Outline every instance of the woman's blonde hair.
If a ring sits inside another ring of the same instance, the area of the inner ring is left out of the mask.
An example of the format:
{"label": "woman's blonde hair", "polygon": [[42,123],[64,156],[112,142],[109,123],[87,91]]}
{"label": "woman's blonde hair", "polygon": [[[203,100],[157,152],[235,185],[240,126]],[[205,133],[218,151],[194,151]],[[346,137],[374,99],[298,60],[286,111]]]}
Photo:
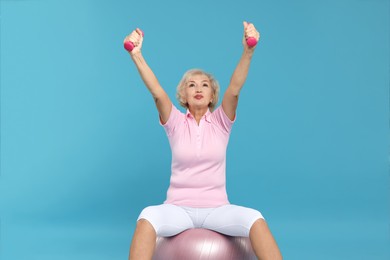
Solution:
{"label": "woman's blonde hair", "polygon": [[191,69],[186,72],[183,76],[177,87],[176,97],[177,99],[184,108],[188,108],[188,104],[184,98],[183,99],[184,93],[184,89],[186,85],[186,84],[190,78],[196,75],[203,75],[207,76],[210,81],[211,86],[213,91],[213,98],[209,105],[209,110],[213,111],[218,102],[219,94],[220,89],[218,81],[215,79],[213,75],[204,71],[200,69]]}

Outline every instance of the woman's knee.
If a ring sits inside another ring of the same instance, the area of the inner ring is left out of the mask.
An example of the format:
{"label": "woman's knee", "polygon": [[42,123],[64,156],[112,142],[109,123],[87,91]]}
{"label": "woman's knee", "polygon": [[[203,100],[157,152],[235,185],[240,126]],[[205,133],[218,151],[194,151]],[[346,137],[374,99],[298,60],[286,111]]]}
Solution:
{"label": "woman's knee", "polygon": [[138,226],[145,227],[149,227],[153,228],[153,226],[149,220],[142,218],[143,219],[139,219],[137,222],[137,228]]}
{"label": "woman's knee", "polygon": [[153,225],[147,219],[143,219],[143,218],[137,221],[136,229],[140,230],[142,232],[154,232],[152,233],[156,234],[156,231]]}
{"label": "woman's knee", "polygon": [[148,221],[148,224],[152,226],[157,236],[172,236],[194,226],[190,218],[185,211],[185,210],[177,206],[168,204],[161,204],[163,205],[151,206],[147,207],[143,209],[137,221],[144,220]]}
{"label": "woman's knee", "polygon": [[250,232],[251,231],[254,229],[259,229],[259,228],[263,230],[265,229],[269,230],[268,226],[264,218],[259,218],[255,220],[250,228]]}
{"label": "woman's knee", "polygon": [[262,259],[283,259],[281,253],[275,240],[268,226],[268,225],[264,219],[258,218],[253,224],[250,231],[250,238],[252,246],[257,256],[264,256],[258,258]]}

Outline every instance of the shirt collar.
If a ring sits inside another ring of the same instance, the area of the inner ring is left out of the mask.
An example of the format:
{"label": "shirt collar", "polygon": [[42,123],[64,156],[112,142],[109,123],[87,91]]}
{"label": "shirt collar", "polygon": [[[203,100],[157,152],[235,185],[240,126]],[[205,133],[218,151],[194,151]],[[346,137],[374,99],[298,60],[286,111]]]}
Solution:
{"label": "shirt collar", "polygon": [[[204,116],[203,115],[202,119],[205,118],[205,121],[208,121],[206,122],[211,123],[211,113],[210,109],[208,109]],[[192,114],[190,112],[188,108],[186,112],[186,117],[194,118]]]}

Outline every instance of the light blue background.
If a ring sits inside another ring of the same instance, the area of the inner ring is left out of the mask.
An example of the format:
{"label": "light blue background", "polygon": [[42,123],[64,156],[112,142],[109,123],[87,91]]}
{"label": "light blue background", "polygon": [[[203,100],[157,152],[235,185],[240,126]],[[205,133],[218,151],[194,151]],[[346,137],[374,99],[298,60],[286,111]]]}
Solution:
{"label": "light blue background", "polygon": [[123,38],[137,27],[143,28],[145,35],[143,54],[173,101],[177,83],[187,69],[198,67],[214,73],[224,91],[241,54],[242,21],[247,20],[254,23],[261,32],[261,40],[256,51],[247,82],[241,94],[237,121],[232,132],[227,161],[228,191],[231,202],[258,209],[264,214],[286,259],[389,259],[389,173],[388,168],[389,126],[389,1],[382,0],[280,1],[205,1],[153,1],[33,0],[5,1],[1,0],[1,219],[0,256],[1,260],[92,259],[126,259],[137,215],[144,206],[162,203],[169,183],[170,151],[164,131],[159,125],[156,109],[131,60],[122,47]]}

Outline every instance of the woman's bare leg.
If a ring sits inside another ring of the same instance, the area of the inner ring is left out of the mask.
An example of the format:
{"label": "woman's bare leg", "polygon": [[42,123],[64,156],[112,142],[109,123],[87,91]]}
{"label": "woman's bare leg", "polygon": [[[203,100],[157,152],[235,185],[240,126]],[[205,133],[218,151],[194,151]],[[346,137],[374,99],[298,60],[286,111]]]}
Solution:
{"label": "woman's bare leg", "polygon": [[130,249],[129,260],[151,260],[153,255],[156,242],[156,233],[153,227],[150,222],[144,219],[140,219],[137,223],[136,229],[134,233]]}
{"label": "woman's bare leg", "polygon": [[280,251],[275,240],[272,235],[268,226],[264,219],[259,219],[255,221],[250,230],[250,240],[254,251],[256,255],[259,260],[281,260],[282,256]]}

